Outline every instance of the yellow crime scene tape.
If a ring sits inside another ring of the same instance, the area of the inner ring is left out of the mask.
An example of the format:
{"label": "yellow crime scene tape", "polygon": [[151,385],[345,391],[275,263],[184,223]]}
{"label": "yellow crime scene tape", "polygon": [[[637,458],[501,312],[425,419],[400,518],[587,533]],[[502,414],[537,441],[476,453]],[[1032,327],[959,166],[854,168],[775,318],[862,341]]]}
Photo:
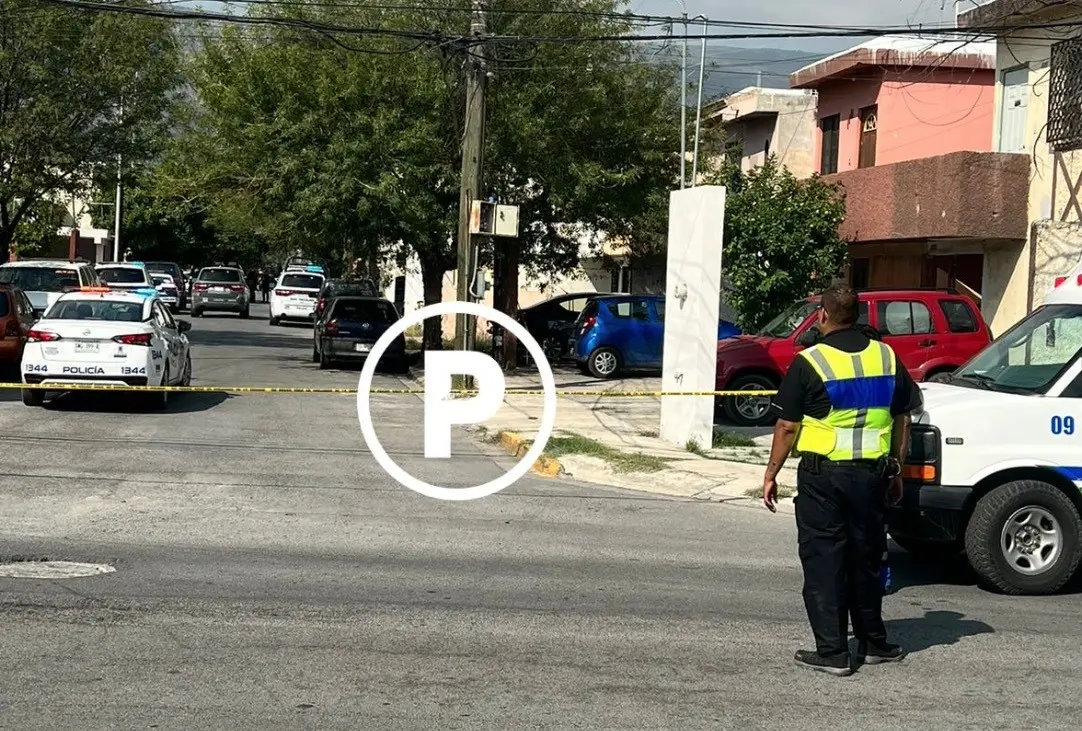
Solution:
{"label": "yellow crime scene tape", "polygon": [[[0,390],[90,391],[151,392],[265,394],[323,394],[356,395],[358,388],[226,386],[141,386],[83,383],[58,383],[44,384],[0,383]],[[727,391],[629,391],[556,389],[559,396],[586,396],[612,398],[659,397],[666,396],[749,396],[762,397],[774,395],[777,391],[761,390]],[[375,395],[424,395],[424,389],[396,389],[372,388],[369,393]],[[509,389],[504,390],[506,395],[544,395],[544,389]],[[480,393],[475,389],[451,390],[454,395],[470,395]]]}

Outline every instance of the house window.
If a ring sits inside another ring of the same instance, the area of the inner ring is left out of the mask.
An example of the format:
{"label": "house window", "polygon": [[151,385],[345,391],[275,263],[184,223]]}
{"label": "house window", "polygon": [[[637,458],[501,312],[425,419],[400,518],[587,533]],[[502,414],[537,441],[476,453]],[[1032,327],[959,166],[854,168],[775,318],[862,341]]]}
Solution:
{"label": "house window", "polygon": [[744,149],[742,140],[731,140],[725,143],[725,154],[726,162],[731,165],[736,167],[740,167],[742,161]]}
{"label": "house window", "polygon": [[632,281],[631,268],[625,264],[611,270],[611,285],[610,292],[621,294],[630,294]]}
{"label": "house window", "polygon": [[1028,66],[1005,70],[1002,75],[1002,86],[998,151],[1013,153],[1026,151],[1025,135],[1026,131],[1028,102],[1031,91]]}
{"label": "house window", "polygon": [[862,108],[860,113],[861,125],[861,130],[858,167],[865,168],[875,166],[876,155],[877,127],[878,116],[877,105]]}
{"label": "house window", "polygon": [[825,175],[836,173],[838,169],[840,122],[840,115],[834,115],[820,119],[820,126],[822,142],[821,150],[820,173]]}

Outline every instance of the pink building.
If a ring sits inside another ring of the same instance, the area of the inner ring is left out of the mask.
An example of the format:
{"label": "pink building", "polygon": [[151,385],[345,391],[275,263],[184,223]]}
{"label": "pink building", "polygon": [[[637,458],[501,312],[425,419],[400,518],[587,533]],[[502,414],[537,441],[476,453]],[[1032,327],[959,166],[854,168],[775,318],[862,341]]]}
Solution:
{"label": "pink building", "polygon": [[990,256],[1025,239],[1026,161],[1019,156],[992,153],[996,52],[994,42],[883,36],[818,61],[791,74],[791,87],[814,90],[818,93],[815,156],[818,171],[846,189],[847,215],[842,232],[850,241],[850,280],[857,287],[957,287],[981,302]]}

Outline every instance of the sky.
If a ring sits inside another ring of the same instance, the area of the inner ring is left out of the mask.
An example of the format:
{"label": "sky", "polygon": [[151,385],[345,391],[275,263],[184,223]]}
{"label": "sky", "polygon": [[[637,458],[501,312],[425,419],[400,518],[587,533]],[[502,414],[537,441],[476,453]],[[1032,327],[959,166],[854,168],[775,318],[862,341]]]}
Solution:
{"label": "sky", "polygon": [[[763,0],[757,3],[749,3],[745,0],[687,0],[687,9],[690,16],[703,15],[711,19],[759,22],[857,26],[864,27],[954,23],[954,0],[826,0],[819,2],[812,0]],[[829,52],[856,44],[853,39],[803,39],[767,39],[756,41],[724,41],[725,45],[752,47],[794,48]],[[629,0],[629,9],[634,12],[652,15],[679,16],[682,12],[680,0]],[[720,28],[711,32],[727,32]],[[963,0],[968,4],[973,4],[973,0]]]}

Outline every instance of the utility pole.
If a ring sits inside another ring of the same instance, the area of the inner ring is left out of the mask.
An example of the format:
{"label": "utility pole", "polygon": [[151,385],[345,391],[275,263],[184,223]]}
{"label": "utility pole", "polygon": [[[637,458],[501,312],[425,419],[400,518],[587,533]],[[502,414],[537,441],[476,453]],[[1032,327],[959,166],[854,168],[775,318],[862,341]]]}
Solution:
{"label": "utility pole", "polygon": [[113,262],[120,261],[120,246],[122,214],[122,198],[123,194],[122,177],[122,156],[118,154],[117,161],[117,179],[116,194],[114,206],[114,229]]}
{"label": "utility pole", "polygon": [[687,77],[688,65],[687,61],[688,47],[688,17],[686,2],[682,2],[682,14],[684,34],[682,47],[681,102],[681,119],[680,123],[681,135],[680,168],[681,179],[680,184],[681,189],[686,188],[686,167],[687,147],[686,143],[687,131]]}
{"label": "utility pole", "polygon": [[[460,215],[457,244],[457,301],[470,301],[474,298],[471,290],[477,266],[477,252],[471,239],[470,226],[472,201],[481,198],[483,151],[485,138],[487,67],[485,40],[487,33],[488,0],[473,0],[470,30],[465,46],[466,92],[465,121],[463,135],[460,186]],[[472,350],[476,339],[476,319],[470,315],[456,314],[456,345],[459,350]],[[472,389],[472,379],[464,379],[460,387]]]}

